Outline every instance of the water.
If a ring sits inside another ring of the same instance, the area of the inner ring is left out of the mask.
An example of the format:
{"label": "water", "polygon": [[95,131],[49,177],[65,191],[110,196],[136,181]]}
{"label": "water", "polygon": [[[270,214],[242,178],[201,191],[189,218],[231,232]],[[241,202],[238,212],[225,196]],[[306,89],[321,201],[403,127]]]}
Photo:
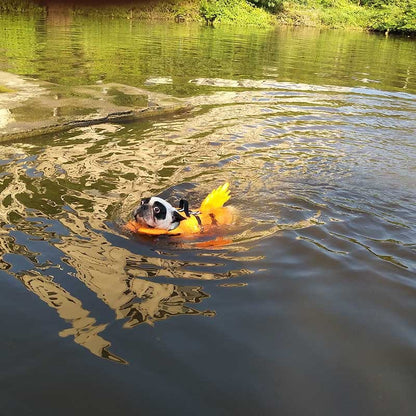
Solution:
{"label": "water", "polygon": [[[306,29],[260,30],[153,24],[50,16],[48,21],[2,16],[0,20],[0,69],[66,85],[116,81],[186,98],[195,106],[191,113],[124,125],[102,125],[0,146],[0,248],[1,317],[3,330],[0,411],[1,415],[64,414],[261,414],[412,415],[416,409],[414,393],[416,387],[415,176],[416,83],[414,67],[415,41],[360,33]],[[173,201],[185,195],[194,207],[209,191],[225,181],[231,181],[232,203],[240,212],[236,226],[218,232],[227,244],[210,246],[205,235],[191,240],[138,238],[124,233],[122,225],[143,195],[161,194]]]}

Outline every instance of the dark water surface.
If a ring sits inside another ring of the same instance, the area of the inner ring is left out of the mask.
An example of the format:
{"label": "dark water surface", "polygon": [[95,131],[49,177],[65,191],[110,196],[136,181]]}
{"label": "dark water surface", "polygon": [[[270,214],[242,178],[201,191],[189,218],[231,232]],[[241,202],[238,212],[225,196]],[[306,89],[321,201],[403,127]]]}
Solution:
{"label": "dark water surface", "polygon": [[[2,325],[0,395],[0,415],[119,415],[123,414],[286,415],[413,415],[416,411],[416,374],[415,147],[416,113],[415,42],[409,39],[336,31],[235,29],[141,23],[113,20],[103,21],[50,17],[48,21],[0,16],[0,69],[66,85],[114,81],[188,98],[196,108],[189,114],[121,126],[109,124],[0,146],[0,312]],[[231,244],[204,248],[204,236],[193,240],[135,238],[124,233],[120,226],[143,195],[162,193],[173,200],[184,195],[197,206],[206,193],[226,180],[231,182],[232,201],[241,214],[235,227],[220,232]]]}

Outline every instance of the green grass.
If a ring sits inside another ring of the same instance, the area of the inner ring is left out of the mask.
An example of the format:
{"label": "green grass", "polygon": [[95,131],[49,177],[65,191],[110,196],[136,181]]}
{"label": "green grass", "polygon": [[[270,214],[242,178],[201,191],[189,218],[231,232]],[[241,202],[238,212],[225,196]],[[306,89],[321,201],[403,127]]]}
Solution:
{"label": "green grass", "polygon": [[0,3],[0,12],[15,13],[24,13],[41,14],[46,10],[42,7],[41,7],[32,1],[28,0],[2,0]]}
{"label": "green grass", "polygon": [[255,7],[244,0],[167,0],[162,1],[135,3],[128,4],[121,6],[103,6],[99,8],[85,7],[76,7],[74,13],[78,15],[95,16],[109,16],[117,18],[139,19],[150,20],[163,20],[174,21],[176,16],[181,15],[186,21],[198,21],[205,22],[204,17],[208,18],[215,15],[214,24],[226,24],[268,26],[272,25],[275,20],[273,15],[260,8]]}
{"label": "green grass", "polygon": [[373,4],[372,10],[374,14],[373,15],[371,21],[368,26],[371,29],[375,30],[410,33],[416,33],[416,0],[396,0],[394,4],[382,4],[381,2]]}
{"label": "green grass", "polygon": [[176,16],[180,15],[189,20],[195,20],[198,18],[199,6],[199,0],[166,0],[162,1],[133,2],[117,6],[86,7],[78,6],[74,9],[74,14],[78,15],[93,16],[103,16],[117,18],[122,18],[142,20],[166,20],[174,21]]}
{"label": "green grass", "polygon": [[206,20],[213,18],[214,25],[218,23],[223,24],[251,25],[256,26],[269,26],[273,24],[275,20],[273,15],[262,8],[256,7],[244,0],[200,0],[200,15]]}
{"label": "green grass", "polygon": [[363,6],[349,0],[284,0],[282,10],[278,15],[278,20],[282,23],[296,25],[319,26],[333,28],[343,28],[393,32],[411,32],[416,33],[416,0],[391,0],[397,3],[387,5],[382,3],[383,0],[370,0]]}

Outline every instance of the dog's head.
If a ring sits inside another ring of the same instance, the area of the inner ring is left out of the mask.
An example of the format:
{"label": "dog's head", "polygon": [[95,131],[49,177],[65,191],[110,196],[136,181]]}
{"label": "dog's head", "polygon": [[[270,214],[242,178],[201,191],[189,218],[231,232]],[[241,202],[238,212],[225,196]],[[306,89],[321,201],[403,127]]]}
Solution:
{"label": "dog's head", "polygon": [[149,227],[168,230],[173,230],[179,226],[180,222],[185,219],[170,203],[160,197],[142,198],[140,205],[134,210],[133,215],[136,221]]}

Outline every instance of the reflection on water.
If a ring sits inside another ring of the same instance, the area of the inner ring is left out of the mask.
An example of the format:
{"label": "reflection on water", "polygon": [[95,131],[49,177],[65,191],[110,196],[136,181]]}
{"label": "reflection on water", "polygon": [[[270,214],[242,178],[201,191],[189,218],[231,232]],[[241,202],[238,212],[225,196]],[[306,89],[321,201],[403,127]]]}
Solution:
{"label": "reflection on water", "polygon": [[[255,387],[237,392],[251,397],[256,408],[271,400],[277,410],[275,384],[292,399],[302,394],[320,395],[315,378],[342,397],[353,388],[337,378],[341,371],[360,387],[356,397],[370,392],[374,400],[364,410],[380,409],[378,395],[395,383],[400,391],[389,403],[391,410],[409,390],[414,334],[412,296],[415,288],[415,158],[414,133],[416,129],[415,80],[408,58],[416,46],[406,41],[355,34],[284,31],[280,33],[211,31],[190,27],[154,27],[149,35],[137,24],[113,22],[103,28],[102,39],[97,43],[98,22],[81,21],[48,29],[37,22],[31,35],[16,22],[10,26],[7,51],[0,52],[0,68],[64,83],[91,83],[103,78],[185,96],[194,109],[190,113],[123,125],[107,124],[0,146],[0,271],[20,283],[41,302],[27,314],[37,314],[45,304],[59,317],[52,338],[67,337],[94,355],[133,367],[143,352],[154,369],[162,359],[163,373],[205,382],[212,366],[210,399],[230,386],[214,388],[227,370],[236,371],[234,387],[249,373]],[[231,182],[231,202],[240,212],[235,226],[219,231],[217,237],[231,243],[213,246],[204,234],[192,239],[134,237],[122,229],[141,197],[160,194],[174,203],[184,195],[195,207],[209,191],[227,180]],[[147,338],[146,327],[159,334],[172,333],[169,348],[159,349],[157,340]],[[53,54],[68,55],[72,70],[49,64]],[[320,396],[319,409],[325,410],[338,408]],[[137,333],[143,334],[145,346],[136,354]],[[231,356],[240,363],[236,366],[220,368]],[[16,34],[24,33],[26,49],[17,54],[22,41]],[[118,62],[108,58],[121,45]],[[191,34],[189,43],[180,43],[184,32]],[[92,362],[90,353],[82,353],[86,363]],[[209,402],[199,391],[196,401]],[[395,65],[380,66],[390,58]],[[178,332],[193,331],[182,339]],[[136,372],[127,382],[138,381]],[[386,368],[386,376],[377,376]],[[80,68],[75,78],[73,68]]]}
{"label": "reflection on water", "polygon": [[360,86],[381,89],[395,89],[415,91],[415,71],[413,63],[415,51],[415,45],[412,39],[380,36],[353,32],[345,33],[308,28],[270,30],[246,27],[240,28],[219,27],[214,30],[198,25],[153,24],[115,19],[95,19],[78,17],[67,21],[54,20],[52,14],[45,20],[3,15],[0,20],[0,70],[33,76],[59,84],[90,84],[98,81],[117,82],[136,86],[141,85],[154,86],[162,91],[178,96],[192,96],[202,89],[187,81],[203,77],[218,87],[224,87],[216,78],[232,80],[235,84],[246,78],[267,84],[269,80],[309,85],[327,85]]}

